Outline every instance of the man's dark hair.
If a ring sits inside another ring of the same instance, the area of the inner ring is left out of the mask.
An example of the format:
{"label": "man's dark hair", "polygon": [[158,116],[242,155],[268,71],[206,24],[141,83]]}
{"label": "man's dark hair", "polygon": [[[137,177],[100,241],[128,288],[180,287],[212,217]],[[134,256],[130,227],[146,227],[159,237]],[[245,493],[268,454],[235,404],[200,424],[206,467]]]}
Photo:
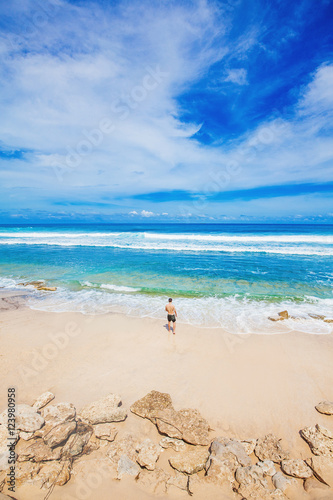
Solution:
{"label": "man's dark hair", "polygon": [[169,298],[168,301],[171,302],[172,302],[172,298]]}

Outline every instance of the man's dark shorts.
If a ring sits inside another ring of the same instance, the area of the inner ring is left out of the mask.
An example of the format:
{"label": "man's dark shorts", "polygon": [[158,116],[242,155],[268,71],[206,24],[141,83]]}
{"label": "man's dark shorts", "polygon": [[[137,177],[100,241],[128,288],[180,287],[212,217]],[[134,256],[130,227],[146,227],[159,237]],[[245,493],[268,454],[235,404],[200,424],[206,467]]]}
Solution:
{"label": "man's dark shorts", "polygon": [[170,322],[176,322],[176,318],[175,315],[170,315],[169,313],[167,317],[169,323]]}

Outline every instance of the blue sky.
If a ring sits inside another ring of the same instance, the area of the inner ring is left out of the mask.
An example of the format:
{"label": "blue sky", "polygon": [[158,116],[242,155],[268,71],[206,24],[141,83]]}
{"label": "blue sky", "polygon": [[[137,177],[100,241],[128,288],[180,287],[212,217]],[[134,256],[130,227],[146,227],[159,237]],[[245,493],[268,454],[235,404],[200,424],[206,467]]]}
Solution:
{"label": "blue sky", "polygon": [[0,222],[121,220],[202,221],[333,221],[333,38],[332,34],[333,2],[325,0],[292,2],[283,0],[169,1],[115,1],[14,0],[0,6],[1,107],[0,136]]}

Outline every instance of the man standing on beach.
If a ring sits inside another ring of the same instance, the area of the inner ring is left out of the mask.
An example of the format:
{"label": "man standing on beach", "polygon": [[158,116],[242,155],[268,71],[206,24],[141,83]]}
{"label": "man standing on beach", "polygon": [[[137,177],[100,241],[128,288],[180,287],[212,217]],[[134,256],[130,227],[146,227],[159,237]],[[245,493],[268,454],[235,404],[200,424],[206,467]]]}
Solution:
{"label": "man standing on beach", "polygon": [[169,298],[168,303],[165,308],[168,314],[167,316],[168,324],[168,330],[170,333],[170,323],[173,322],[173,334],[175,334],[176,330],[176,322],[177,312],[175,307],[172,303],[172,298]]}

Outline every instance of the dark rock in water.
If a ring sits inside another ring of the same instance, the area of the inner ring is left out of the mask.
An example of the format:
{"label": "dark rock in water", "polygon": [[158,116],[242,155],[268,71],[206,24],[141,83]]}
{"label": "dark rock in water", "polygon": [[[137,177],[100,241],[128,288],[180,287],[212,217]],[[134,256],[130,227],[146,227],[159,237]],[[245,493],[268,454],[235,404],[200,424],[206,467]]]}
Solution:
{"label": "dark rock in water", "polygon": [[289,317],[288,311],[286,310],[279,312],[278,314],[281,318],[286,319],[290,318]]}

